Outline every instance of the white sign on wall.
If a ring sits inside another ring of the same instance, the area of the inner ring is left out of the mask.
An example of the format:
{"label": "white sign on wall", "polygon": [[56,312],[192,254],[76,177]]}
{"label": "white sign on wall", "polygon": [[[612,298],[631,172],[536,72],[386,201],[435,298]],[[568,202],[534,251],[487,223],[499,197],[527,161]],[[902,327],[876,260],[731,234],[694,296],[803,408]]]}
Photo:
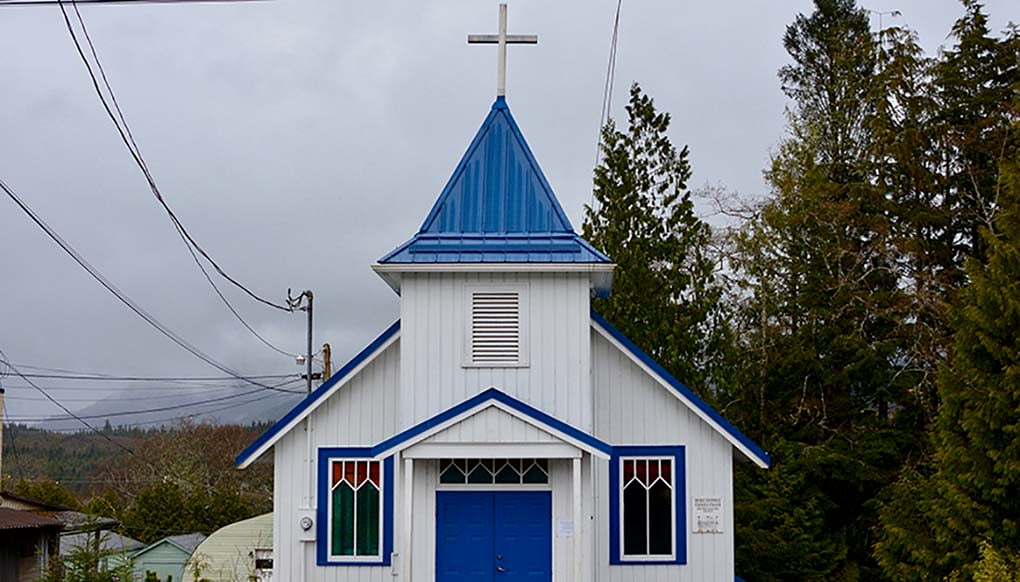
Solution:
{"label": "white sign on wall", "polygon": [[693,523],[693,533],[698,534],[714,534],[723,533],[723,501],[721,497],[697,497],[693,499],[694,516]]}

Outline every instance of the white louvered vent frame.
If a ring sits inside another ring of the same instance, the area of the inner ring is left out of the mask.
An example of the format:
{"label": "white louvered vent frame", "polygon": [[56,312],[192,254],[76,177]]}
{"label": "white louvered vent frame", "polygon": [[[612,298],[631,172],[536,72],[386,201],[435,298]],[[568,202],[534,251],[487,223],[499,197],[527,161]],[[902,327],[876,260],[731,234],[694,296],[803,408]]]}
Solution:
{"label": "white louvered vent frame", "polygon": [[524,345],[525,341],[523,325],[524,316],[523,289],[515,287],[476,287],[468,289],[469,313],[468,320],[467,365],[481,367],[510,367],[526,365]]}

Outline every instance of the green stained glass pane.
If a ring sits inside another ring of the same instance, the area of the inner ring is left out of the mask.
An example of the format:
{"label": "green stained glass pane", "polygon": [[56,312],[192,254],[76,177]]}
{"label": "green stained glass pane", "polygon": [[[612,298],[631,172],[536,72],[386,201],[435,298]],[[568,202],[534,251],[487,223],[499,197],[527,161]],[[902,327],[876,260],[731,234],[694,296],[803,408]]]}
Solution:
{"label": "green stained glass pane", "polygon": [[516,484],[520,483],[520,476],[509,464],[505,464],[496,475],[495,482],[501,484]]}
{"label": "green stained glass pane", "polygon": [[379,491],[373,486],[367,484],[357,491],[357,556],[372,556],[379,555],[379,532],[380,498]]}
{"label": "green stained glass pane", "polygon": [[471,471],[468,476],[468,483],[475,484],[489,484],[493,483],[493,475],[485,467],[478,463]]}
{"label": "green stained glass pane", "polygon": [[333,490],[332,499],[333,506],[332,525],[332,556],[349,556],[354,555],[354,491],[345,483],[341,483]]}
{"label": "green stained glass pane", "polygon": [[523,474],[523,483],[528,484],[544,484],[548,483],[548,475],[538,464],[534,464]]}
{"label": "green stained glass pane", "polygon": [[451,464],[441,473],[440,482],[444,484],[465,484],[466,478],[462,470],[455,465]]}

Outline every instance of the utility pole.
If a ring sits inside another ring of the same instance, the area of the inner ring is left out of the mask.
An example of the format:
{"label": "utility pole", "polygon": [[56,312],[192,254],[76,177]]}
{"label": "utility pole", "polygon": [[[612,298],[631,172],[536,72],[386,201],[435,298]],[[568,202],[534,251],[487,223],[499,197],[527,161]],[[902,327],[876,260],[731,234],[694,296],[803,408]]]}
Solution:
{"label": "utility pole", "polygon": [[328,342],[323,344],[322,350],[323,358],[323,373],[322,377],[323,381],[328,380],[332,375],[331,347]]}
{"label": "utility pole", "polygon": [[3,432],[4,420],[3,416],[4,406],[5,390],[0,386],[0,486],[2,486],[2,462],[3,440]]}
{"label": "utility pole", "polygon": [[311,393],[313,380],[312,367],[313,355],[312,351],[313,341],[313,294],[311,290],[305,290],[298,297],[293,297],[290,289],[288,289],[287,303],[291,310],[299,310],[307,312],[307,352],[305,357],[306,371],[306,380],[307,392]]}

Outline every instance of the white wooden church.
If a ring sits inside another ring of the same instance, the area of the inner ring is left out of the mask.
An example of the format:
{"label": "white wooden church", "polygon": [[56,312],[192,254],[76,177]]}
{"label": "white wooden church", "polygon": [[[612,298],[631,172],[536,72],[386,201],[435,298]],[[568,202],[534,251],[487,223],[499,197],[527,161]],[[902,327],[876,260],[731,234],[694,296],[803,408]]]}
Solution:
{"label": "white wooden church", "polygon": [[500,84],[494,104],[418,232],[371,267],[400,295],[400,318],[237,457],[241,469],[271,450],[274,455],[274,578],[279,581],[529,582],[598,581],[734,581],[733,460],[769,467],[769,456],[590,308],[591,297],[610,294],[614,263],[575,233],[508,108],[502,89],[506,43],[523,38],[505,36],[505,8],[499,32]]}

